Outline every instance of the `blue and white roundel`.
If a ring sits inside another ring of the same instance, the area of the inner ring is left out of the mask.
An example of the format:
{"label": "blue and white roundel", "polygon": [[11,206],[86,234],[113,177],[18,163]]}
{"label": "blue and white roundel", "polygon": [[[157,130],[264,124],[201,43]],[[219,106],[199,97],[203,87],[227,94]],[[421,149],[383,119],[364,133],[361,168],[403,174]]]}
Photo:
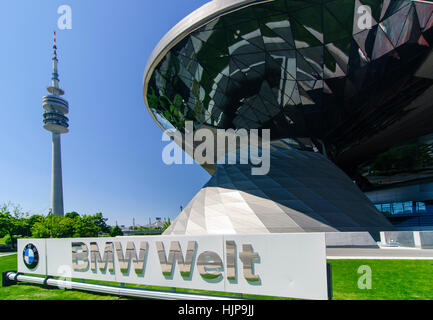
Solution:
{"label": "blue and white roundel", "polygon": [[39,258],[38,251],[36,247],[32,244],[27,244],[24,249],[23,252],[23,257],[24,263],[29,269],[33,269],[37,266]]}
{"label": "blue and white roundel", "polygon": [[24,259],[27,265],[28,263],[29,265],[33,263],[34,259],[34,252],[30,249],[26,249],[25,253],[24,254]]}

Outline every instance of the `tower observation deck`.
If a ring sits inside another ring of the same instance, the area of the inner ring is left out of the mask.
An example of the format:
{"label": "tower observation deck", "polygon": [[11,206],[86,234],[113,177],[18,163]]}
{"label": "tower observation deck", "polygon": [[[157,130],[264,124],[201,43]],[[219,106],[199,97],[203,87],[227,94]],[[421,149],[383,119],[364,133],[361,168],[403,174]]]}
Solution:
{"label": "tower observation deck", "polygon": [[56,40],[56,34],[54,31],[54,51],[52,60],[53,70],[51,81],[51,86],[47,87],[47,91],[50,94],[43,97],[42,101],[44,112],[43,116],[44,128],[52,133],[52,178],[51,201],[51,207],[53,215],[64,216],[63,199],[62,174],[61,159],[61,146],[60,135],[68,132],[69,120],[65,115],[69,112],[69,105],[67,101],[60,96],[64,96],[64,91],[59,88],[58,64]]}

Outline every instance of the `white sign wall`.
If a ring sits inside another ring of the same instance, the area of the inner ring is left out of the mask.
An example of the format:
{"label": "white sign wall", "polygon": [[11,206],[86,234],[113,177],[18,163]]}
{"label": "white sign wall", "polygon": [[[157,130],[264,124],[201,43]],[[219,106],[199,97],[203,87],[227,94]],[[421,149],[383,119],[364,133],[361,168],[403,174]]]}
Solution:
{"label": "white sign wall", "polygon": [[[18,272],[44,275],[148,285],[196,289],[311,299],[327,299],[327,282],[325,237],[323,233],[298,234],[226,235],[186,236],[147,236],[104,238],[45,239],[19,239],[18,244]],[[29,256],[35,247],[40,260],[36,267]],[[28,265],[31,260],[34,265]]]}

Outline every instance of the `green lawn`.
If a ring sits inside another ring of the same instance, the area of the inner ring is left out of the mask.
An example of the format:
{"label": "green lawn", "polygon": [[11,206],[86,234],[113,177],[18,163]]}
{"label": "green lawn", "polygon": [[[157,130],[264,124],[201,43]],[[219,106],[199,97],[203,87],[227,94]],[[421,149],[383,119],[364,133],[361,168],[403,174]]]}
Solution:
{"label": "green lawn", "polygon": [[[329,260],[332,266],[334,300],[398,300],[402,299],[409,300],[419,299],[424,300],[433,300],[433,260]],[[111,300],[126,299],[114,296],[90,293],[74,290],[63,290],[55,288],[46,289],[38,285],[20,283],[9,287],[0,287],[0,300]],[[358,289],[358,280],[361,275],[357,273],[359,266],[368,265],[371,269],[372,289]],[[16,270],[16,254],[0,258],[0,273],[7,270]],[[182,291],[193,292],[210,293],[196,290],[182,290]],[[257,296],[247,296],[253,298],[265,298]],[[135,285],[127,285],[131,287],[142,287]],[[155,287],[146,287],[156,289],[164,289]],[[106,282],[98,282],[104,284],[110,284]]]}
{"label": "green lawn", "polygon": [[[433,260],[329,260],[332,266],[333,288],[333,292],[335,300],[433,300]],[[371,267],[371,289],[358,289],[358,280],[361,275],[357,273],[358,268],[363,265]]]}

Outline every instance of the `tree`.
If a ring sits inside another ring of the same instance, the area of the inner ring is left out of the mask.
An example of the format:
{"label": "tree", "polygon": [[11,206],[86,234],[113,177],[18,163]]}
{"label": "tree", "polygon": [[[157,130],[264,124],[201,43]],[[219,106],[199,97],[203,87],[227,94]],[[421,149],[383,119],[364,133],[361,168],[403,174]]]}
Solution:
{"label": "tree", "polygon": [[111,237],[122,236],[123,236],[123,233],[120,227],[116,225],[116,226],[111,229],[110,234]]}
{"label": "tree", "polygon": [[6,203],[8,204],[3,204],[0,208],[0,233],[4,235],[5,234],[9,235],[11,242],[12,247],[14,247],[16,240],[16,236],[24,234],[26,229],[25,218],[29,215],[26,213],[24,213],[19,205],[15,205],[11,203]]}
{"label": "tree", "polygon": [[0,238],[8,234],[14,246],[18,236],[24,236],[38,238],[48,238],[52,236],[54,238],[91,237],[97,237],[102,233],[109,234],[113,229],[106,223],[108,219],[103,217],[102,213],[97,213],[93,215],[85,215],[81,216],[76,212],[70,212],[63,216],[47,215],[49,216],[37,215],[30,216],[22,210],[20,206],[9,203],[0,206]]}
{"label": "tree", "polygon": [[33,215],[29,217],[26,222],[30,228],[36,223],[38,222],[42,222],[44,220],[44,216],[42,215]]}
{"label": "tree", "polygon": [[111,227],[106,223],[108,219],[103,217],[102,213],[99,212],[92,216],[90,216],[93,223],[100,229],[99,232],[106,233],[110,233],[111,229]]}
{"label": "tree", "polygon": [[79,218],[74,219],[74,227],[73,225],[74,233],[73,237],[98,237],[98,235],[101,230],[101,228],[94,222],[97,220],[94,216],[84,215],[82,217],[78,219]]}
{"label": "tree", "polygon": [[49,224],[45,223],[45,218],[44,220],[36,222],[31,228],[32,237],[37,238],[49,238],[51,233],[51,229]]}
{"label": "tree", "polygon": [[171,224],[171,222],[169,218],[168,219],[168,220],[164,222],[164,223],[161,230],[162,231],[164,232]]}
{"label": "tree", "polygon": [[5,211],[5,207],[1,207],[3,208],[0,208],[0,229],[2,234],[5,235],[5,234],[10,236],[12,247],[14,247],[14,240],[16,232],[16,226],[14,217],[12,217],[8,211]]}
{"label": "tree", "polygon": [[68,218],[74,219],[81,216],[76,212],[74,211],[72,212],[67,213],[66,212],[65,217]]}
{"label": "tree", "polygon": [[32,225],[31,230],[32,236],[38,238],[48,238],[52,235],[53,238],[62,238],[85,237],[98,237],[100,232],[110,233],[111,228],[105,224],[107,219],[103,218],[102,214],[100,213],[93,215],[84,215],[81,217],[77,212],[72,212],[67,214],[63,217],[51,215],[37,219],[37,221]]}
{"label": "tree", "polygon": [[60,238],[72,238],[74,235],[74,225],[77,219],[73,219],[68,217],[57,217],[55,218],[59,218],[56,224],[57,228],[55,230],[55,234],[53,230],[53,237]]}

